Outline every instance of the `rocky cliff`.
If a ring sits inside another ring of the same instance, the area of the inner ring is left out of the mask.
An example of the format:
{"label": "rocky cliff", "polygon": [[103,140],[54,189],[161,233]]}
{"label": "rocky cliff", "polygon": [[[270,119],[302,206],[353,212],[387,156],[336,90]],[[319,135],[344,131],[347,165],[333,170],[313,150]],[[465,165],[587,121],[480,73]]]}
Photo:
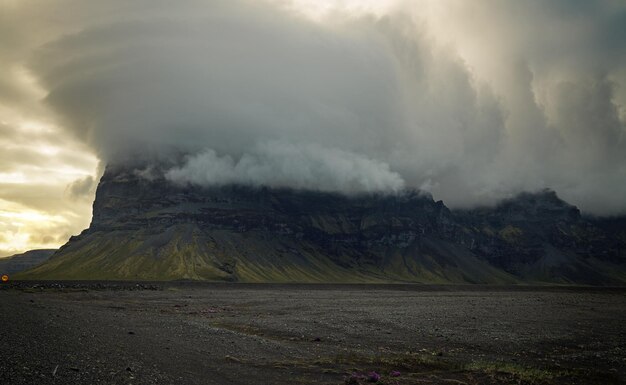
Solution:
{"label": "rocky cliff", "polygon": [[393,196],[367,195],[352,197],[329,193],[235,186],[205,188],[176,186],[159,177],[148,179],[131,170],[109,167],[102,178],[94,202],[93,219],[89,228],[62,247],[48,262],[29,271],[22,277],[50,279],[137,279],[154,280],[185,279],[252,282],[371,282],[500,283],[539,282],[613,285],[626,283],[626,229],[624,219],[584,218],[577,208],[562,201],[551,191],[522,195],[493,207],[453,212],[429,195],[411,191]]}

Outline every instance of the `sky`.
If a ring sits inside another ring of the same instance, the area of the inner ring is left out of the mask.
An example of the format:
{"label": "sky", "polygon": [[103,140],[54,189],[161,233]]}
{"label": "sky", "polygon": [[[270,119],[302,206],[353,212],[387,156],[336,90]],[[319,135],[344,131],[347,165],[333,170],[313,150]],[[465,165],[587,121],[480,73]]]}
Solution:
{"label": "sky", "polygon": [[206,185],[234,183],[321,190],[347,193],[396,193],[408,188],[426,190],[452,208],[488,205],[522,192],[553,188],[559,196],[591,215],[626,214],[626,5],[623,1],[531,0],[359,0],[182,0],[85,1],[81,0],[0,0],[0,203],[0,257],[35,248],[57,248],[89,225],[97,181],[107,164],[128,164],[147,177],[160,172],[168,183]]}

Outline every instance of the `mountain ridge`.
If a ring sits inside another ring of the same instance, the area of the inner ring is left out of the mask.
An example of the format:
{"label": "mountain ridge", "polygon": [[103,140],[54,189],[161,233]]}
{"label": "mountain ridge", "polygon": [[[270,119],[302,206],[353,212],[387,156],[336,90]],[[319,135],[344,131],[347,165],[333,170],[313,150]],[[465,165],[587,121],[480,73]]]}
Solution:
{"label": "mountain ridge", "polygon": [[146,178],[131,170],[108,167],[98,186],[91,225],[78,236],[73,237],[48,261],[20,276],[33,279],[123,279],[160,280],[183,279],[238,282],[406,282],[429,283],[545,283],[619,285],[626,283],[626,260],[622,222],[613,223],[584,217],[577,208],[564,202],[551,190],[529,193],[501,202],[497,206],[452,211],[441,201],[434,201],[430,195],[415,191],[407,191],[393,195],[364,194],[350,197],[342,194],[261,187],[225,186],[205,188],[173,185],[162,178]]}
{"label": "mountain ridge", "polygon": [[26,270],[43,262],[50,258],[57,249],[35,249],[5,257],[0,259],[0,275],[4,274],[11,275]]}

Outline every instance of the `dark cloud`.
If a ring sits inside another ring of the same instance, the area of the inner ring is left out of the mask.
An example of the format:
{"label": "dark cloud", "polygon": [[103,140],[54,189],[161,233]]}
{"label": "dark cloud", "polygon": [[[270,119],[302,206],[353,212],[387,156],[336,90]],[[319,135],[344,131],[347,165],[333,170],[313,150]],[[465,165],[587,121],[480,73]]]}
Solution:
{"label": "dark cloud", "polygon": [[80,199],[91,199],[94,195],[97,184],[97,181],[91,176],[87,176],[76,180],[68,185],[66,190],[70,197],[70,198],[75,200]]}
{"label": "dark cloud", "polygon": [[[367,191],[395,191],[404,187],[425,188],[454,207],[489,203],[522,191],[551,188],[586,211],[603,214],[626,212],[626,83],[626,5],[616,1],[447,1],[399,2],[382,16],[333,14],[327,20],[313,21],[272,3],[239,1],[133,2],[111,1],[95,4],[69,0],[52,2],[74,12],[58,16],[64,25],[43,23],[39,30],[25,32],[14,22],[11,35],[32,43],[23,61],[46,89],[46,104],[67,132],[91,146],[105,162],[114,163],[137,159],[182,159],[165,174],[175,183],[247,183],[354,192]],[[91,194],[93,181],[74,181],[68,190]],[[18,14],[57,12],[49,4],[47,10],[21,10]]]}

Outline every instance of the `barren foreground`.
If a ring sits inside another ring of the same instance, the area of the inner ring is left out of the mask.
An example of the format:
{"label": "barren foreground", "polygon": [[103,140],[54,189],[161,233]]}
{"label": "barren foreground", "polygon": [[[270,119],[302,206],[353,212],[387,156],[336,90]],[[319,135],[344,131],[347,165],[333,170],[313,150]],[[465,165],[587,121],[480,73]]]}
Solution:
{"label": "barren foreground", "polygon": [[375,380],[383,384],[513,384],[524,383],[551,384],[626,383],[626,289],[477,287],[473,286],[289,285],[82,283],[18,283],[0,285],[0,384],[357,384]]}

